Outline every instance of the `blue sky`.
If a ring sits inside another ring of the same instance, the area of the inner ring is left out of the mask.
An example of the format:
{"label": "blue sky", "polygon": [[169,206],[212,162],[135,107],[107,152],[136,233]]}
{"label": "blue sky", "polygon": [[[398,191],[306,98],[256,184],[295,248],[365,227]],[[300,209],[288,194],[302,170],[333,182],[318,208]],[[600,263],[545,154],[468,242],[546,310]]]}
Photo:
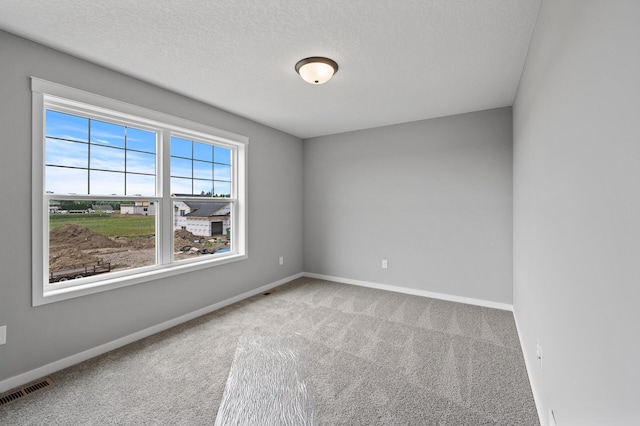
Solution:
{"label": "blue sky", "polygon": [[[118,125],[47,110],[46,115],[46,191],[66,194],[71,193],[101,195],[155,195],[156,134],[151,131]],[[202,191],[223,194],[230,194],[231,168],[230,163],[231,153],[230,149],[184,139],[172,136],[171,143],[171,193],[199,195]]]}

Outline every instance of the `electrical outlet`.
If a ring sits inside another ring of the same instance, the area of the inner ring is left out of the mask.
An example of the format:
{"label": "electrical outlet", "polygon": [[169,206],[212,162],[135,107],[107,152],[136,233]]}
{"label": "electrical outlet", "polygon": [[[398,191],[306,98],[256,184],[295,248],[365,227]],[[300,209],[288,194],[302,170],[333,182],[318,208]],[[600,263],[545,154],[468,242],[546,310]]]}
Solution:
{"label": "electrical outlet", "polygon": [[542,369],[542,358],[543,352],[542,347],[540,343],[539,339],[537,339],[536,352],[536,356],[538,360],[541,371]]}
{"label": "electrical outlet", "polygon": [[383,269],[387,269],[388,265],[388,263],[387,259],[382,259],[382,261],[381,265]]}
{"label": "electrical outlet", "polygon": [[6,344],[6,325],[4,326],[0,326],[0,345],[2,345]]}
{"label": "electrical outlet", "polygon": [[285,257],[281,256],[279,258],[279,265],[283,265],[284,263],[284,258]]}

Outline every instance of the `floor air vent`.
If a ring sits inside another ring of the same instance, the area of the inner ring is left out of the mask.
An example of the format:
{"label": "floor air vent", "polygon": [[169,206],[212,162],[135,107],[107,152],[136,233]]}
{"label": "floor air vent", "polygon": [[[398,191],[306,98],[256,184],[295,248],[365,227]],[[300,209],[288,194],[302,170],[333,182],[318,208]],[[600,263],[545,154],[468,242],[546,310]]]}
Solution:
{"label": "floor air vent", "polygon": [[19,389],[3,395],[0,395],[0,407],[23,398],[29,395],[44,389],[53,385],[54,384],[51,379],[47,378]]}

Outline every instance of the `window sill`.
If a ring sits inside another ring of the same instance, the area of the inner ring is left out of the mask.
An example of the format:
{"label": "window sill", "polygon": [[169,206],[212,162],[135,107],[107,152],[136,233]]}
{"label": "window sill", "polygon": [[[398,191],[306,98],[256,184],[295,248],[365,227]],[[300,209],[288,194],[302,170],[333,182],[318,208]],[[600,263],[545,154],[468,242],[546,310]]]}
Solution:
{"label": "window sill", "polygon": [[125,276],[107,279],[67,288],[44,290],[43,294],[33,293],[33,307],[38,306],[102,292],[133,285],[166,278],[177,275],[183,274],[247,259],[248,254],[233,254],[224,257],[193,262],[180,263],[162,267],[154,267],[154,269]]}

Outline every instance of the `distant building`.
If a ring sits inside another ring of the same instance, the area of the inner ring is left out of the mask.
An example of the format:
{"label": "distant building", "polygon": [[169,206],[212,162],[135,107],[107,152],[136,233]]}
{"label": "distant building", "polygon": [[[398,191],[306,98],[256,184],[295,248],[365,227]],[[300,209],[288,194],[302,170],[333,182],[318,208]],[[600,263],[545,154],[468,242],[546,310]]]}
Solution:
{"label": "distant building", "polygon": [[49,213],[61,213],[62,211],[62,209],[59,203],[59,201],[53,200],[49,200],[49,205],[48,210],[49,208]]}
{"label": "distant building", "polygon": [[174,230],[184,229],[198,236],[218,236],[227,235],[231,227],[230,214],[231,206],[229,202],[205,202],[179,201],[174,203]]}
{"label": "distant building", "polygon": [[134,203],[124,204],[120,204],[120,214],[137,214],[144,215],[155,216],[155,203],[152,201],[135,201]]}
{"label": "distant building", "polygon": [[110,214],[114,211],[112,206],[110,205],[92,205],[92,210],[96,213],[101,213]]}

